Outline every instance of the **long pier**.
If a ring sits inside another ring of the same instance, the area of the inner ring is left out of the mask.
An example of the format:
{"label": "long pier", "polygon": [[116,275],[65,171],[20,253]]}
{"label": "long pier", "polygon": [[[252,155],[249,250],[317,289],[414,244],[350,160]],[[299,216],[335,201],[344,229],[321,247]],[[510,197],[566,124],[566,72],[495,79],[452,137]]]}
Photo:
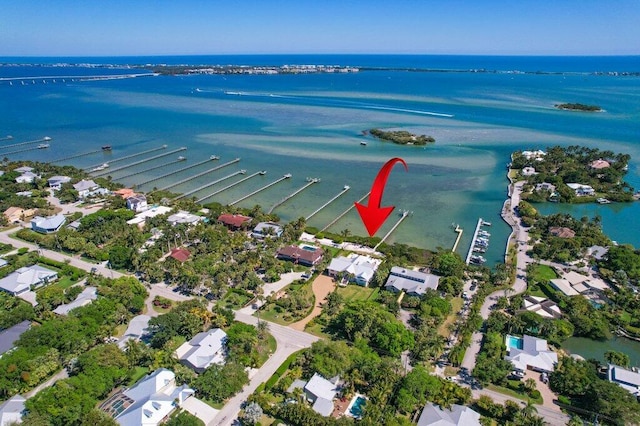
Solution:
{"label": "long pier", "polygon": [[391,235],[404,219],[410,215],[410,212],[405,210],[406,211],[403,211],[401,216],[397,223],[389,230],[381,240],[373,249],[375,252],[379,246]]}
{"label": "long pier", "polygon": [[65,157],[49,161],[51,162],[49,163],[54,163],[66,161],[77,158],[90,155],[99,153],[104,151],[101,149],[96,149],[98,150],[94,150]]}
{"label": "long pier", "polygon": [[258,175],[265,175],[267,171],[260,171],[254,173],[239,180],[220,189],[197,200],[196,202],[199,203],[206,199],[210,198],[237,185]]}
{"label": "long pier", "polygon": [[21,146],[38,143],[47,142],[51,141],[51,137],[46,137],[35,140],[29,141],[12,144],[0,146],[0,149],[12,148],[13,147]]}
{"label": "long pier", "polygon": [[284,176],[258,189],[228,204],[230,206],[232,206],[268,188],[284,180],[291,178],[292,174],[285,174]]}
{"label": "long pier", "polygon": [[[166,144],[165,144],[160,147],[155,148],[143,151],[125,156],[113,159],[108,160],[108,163],[111,164],[122,161],[139,156],[168,148]],[[85,172],[100,166],[104,163],[100,163],[89,167],[85,168]]]}
{"label": "long pier", "polygon": [[285,197],[273,205],[268,212],[268,214],[270,214],[278,207],[283,204],[287,201],[303,191],[312,185],[316,183],[320,182],[320,178],[307,178],[308,183],[302,186],[302,187],[295,191],[291,194]]}
{"label": "long pier", "polygon": [[11,140],[13,139],[13,136],[9,135],[8,135],[4,137],[0,137],[0,141]]}
{"label": "long pier", "polygon": [[178,163],[182,162],[186,160],[187,159],[183,157],[175,160],[145,169],[136,171],[123,176],[118,176],[118,180],[124,179],[144,173],[169,166]]}
{"label": "long pier", "polygon": [[[240,161],[240,157],[230,161],[192,176],[173,183],[164,187],[159,189],[159,191],[164,191],[192,180],[210,173],[228,166],[236,163]],[[154,192],[156,191],[151,191]]]}
{"label": "long pier", "polygon": [[165,157],[174,154],[184,151],[188,148],[182,147],[177,149],[150,157],[131,163],[112,169],[105,171],[101,171],[94,176],[102,176],[122,170],[157,159]]}
{"label": "long pier", "polygon": [[345,184],[342,191],[325,203],[305,218],[306,222],[307,221],[337,199],[344,194],[350,189],[350,186],[346,185]]}
{"label": "long pier", "polygon": [[455,252],[458,246],[461,239],[463,233],[463,229],[458,226],[457,224],[454,230],[457,234],[457,235],[456,239],[452,248],[452,252]]}
{"label": "long pier", "polygon": [[0,154],[0,155],[5,156],[9,156],[11,155],[34,150],[42,149],[44,148],[34,147],[29,147],[31,148],[26,148],[9,152],[4,153]]}
{"label": "long pier", "polygon": [[149,179],[143,182],[134,185],[132,185],[136,187],[140,187],[144,185],[179,173],[199,166],[211,161],[220,159],[219,157],[212,155],[209,159],[196,163],[192,164],[171,172],[158,176]]}
{"label": "long pier", "polygon": [[476,239],[483,222],[483,218],[479,218],[474,232],[468,252],[465,261],[466,264],[469,265],[470,261],[473,251]]}
{"label": "long pier", "polygon": [[98,80],[106,80],[130,78],[143,77],[149,77],[159,75],[155,73],[148,72],[148,73],[115,74],[107,75],[79,75],[73,76],[40,76],[18,77],[6,77],[0,78],[0,82],[23,81],[33,80],[31,81],[39,80],[43,81],[48,80],[55,82],[55,80],[62,80],[64,83],[66,79],[83,81]]}
{"label": "long pier", "polygon": [[[322,228],[321,232],[323,232],[332,226],[343,217],[356,206],[353,203],[352,205],[339,215],[336,218],[323,228]],[[357,202],[360,203],[372,193],[369,190],[364,196],[360,198]]]}
{"label": "long pier", "polygon": [[205,184],[194,189],[184,193],[176,197],[175,200],[178,200],[189,196],[201,190],[209,187],[229,179],[235,176],[242,174],[246,174],[246,170],[243,169],[213,181]]}

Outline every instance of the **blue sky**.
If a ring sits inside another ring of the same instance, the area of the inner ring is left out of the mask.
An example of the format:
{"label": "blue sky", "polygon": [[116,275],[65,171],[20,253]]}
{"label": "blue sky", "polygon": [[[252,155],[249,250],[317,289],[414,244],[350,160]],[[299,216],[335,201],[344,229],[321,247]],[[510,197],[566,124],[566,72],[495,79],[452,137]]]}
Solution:
{"label": "blue sky", "polygon": [[640,0],[439,0],[296,0],[113,0],[109,1],[55,0],[0,0],[0,56],[87,56],[207,54],[331,53],[473,54],[522,55],[575,55],[640,54]]}

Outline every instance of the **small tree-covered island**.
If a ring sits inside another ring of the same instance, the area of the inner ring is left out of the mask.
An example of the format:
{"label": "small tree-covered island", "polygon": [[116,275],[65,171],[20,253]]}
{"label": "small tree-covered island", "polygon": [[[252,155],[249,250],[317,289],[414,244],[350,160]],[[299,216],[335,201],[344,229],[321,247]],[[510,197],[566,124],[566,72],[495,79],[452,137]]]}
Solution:
{"label": "small tree-covered island", "polygon": [[600,106],[577,103],[562,103],[554,105],[556,108],[562,110],[575,111],[596,112],[600,112],[604,110]]}
{"label": "small tree-covered island", "polygon": [[435,143],[435,138],[427,135],[416,135],[404,130],[392,131],[385,131],[377,128],[369,129],[369,133],[373,136],[384,141],[390,141],[397,144],[404,145],[426,145],[430,143]]}
{"label": "small tree-covered island", "polygon": [[513,153],[510,168],[512,177],[527,181],[523,190],[522,198],[531,202],[545,202],[580,203],[597,202],[601,203],[634,201],[634,188],[623,180],[628,170],[629,155],[593,148],[574,146],[564,147],[556,146],[544,151],[518,151]]}

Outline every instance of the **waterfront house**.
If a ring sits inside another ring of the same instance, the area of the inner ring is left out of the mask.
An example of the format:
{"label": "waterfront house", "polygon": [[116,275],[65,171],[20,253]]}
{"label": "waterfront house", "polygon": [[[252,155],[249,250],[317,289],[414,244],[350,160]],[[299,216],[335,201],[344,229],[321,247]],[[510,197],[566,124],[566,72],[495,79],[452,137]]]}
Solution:
{"label": "waterfront house", "polygon": [[276,256],[279,260],[291,261],[297,264],[308,266],[313,266],[322,261],[324,253],[323,249],[318,247],[313,247],[304,245],[302,246],[289,245],[278,250]]}
{"label": "waterfront house", "polygon": [[575,191],[576,196],[591,196],[595,195],[595,190],[590,186],[577,183],[567,183],[567,186]]}
{"label": "waterfront house", "polygon": [[538,161],[542,161],[544,156],[546,156],[546,152],[545,152],[541,150],[537,150],[533,151],[525,150],[526,151],[522,151],[522,155],[528,160],[534,159]]}
{"label": "waterfront house", "polygon": [[260,239],[264,238],[268,236],[275,237],[280,237],[283,232],[283,228],[277,224],[272,222],[259,222],[254,228],[251,234],[252,237]]}
{"label": "waterfront house", "polygon": [[2,258],[0,258],[0,268],[6,267],[9,263],[4,259]]}
{"label": "waterfront house", "polygon": [[15,395],[0,405],[0,426],[7,426],[20,424],[22,421],[21,417],[25,410],[25,404],[26,400],[23,396],[19,395]]}
{"label": "waterfront house", "polygon": [[136,194],[127,198],[126,199],[126,205],[128,209],[136,212],[137,213],[142,212],[148,209],[148,206],[146,196],[143,194]]}
{"label": "waterfront house", "polygon": [[549,227],[548,232],[553,236],[555,236],[561,238],[574,238],[575,236],[575,231],[569,228],[565,227]]}
{"label": "waterfront house", "polygon": [[609,249],[608,247],[598,246],[599,245],[595,245],[590,247],[587,249],[587,255],[591,257],[596,260],[602,260],[604,256],[608,253]]}
{"label": "waterfront house", "polygon": [[81,200],[91,195],[91,193],[95,191],[101,187],[92,180],[85,180],[83,179],[72,186],[78,192],[78,196]]}
{"label": "waterfront house", "polygon": [[589,166],[592,170],[601,170],[607,168],[608,168],[612,165],[607,161],[602,159],[598,159],[590,163]]}
{"label": "waterfront house", "polygon": [[558,358],[556,353],[548,349],[548,345],[546,340],[527,335],[524,335],[521,339],[507,334],[506,339],[507,354],[504,358],[513,364],[515,370],[522,372],[528,369],[540,372],[550,372],[554,371]]}
{"label": "waterfront house", "polygon": [[31,321],[25,320],[6,329],[0,332],[0,358],[4,354],[10,351],[15,347],[15,343],[19,340],[20,336],[26,331],[30,329],[31,325]]}
{"label": "waterfront house", "polygon": [[561,317],[562,313],[560,309],[556,303],[549,299],[543,297],[533,296],[529,295],[524,297],[523,302],[523,310],[536,313],[544,318],[557,319]]}
{"label": "waterfront house", "polygon": [[35,179],[40,179],[40,176],[30,171],[28,171],[15,178],[16,183],[33,183]]}
{"label": "waterfront house", "polygon": [[402,267],[394,266],[391,270],[388,278],[385,284],[385,289],[397,293],[403,291],[407,294],[413,296],[421,296],[425,294],[428,289],[437,289],[440,277],[435,275],[407,269]]}
{"label": "waterfront house", "polygon": [[366,287],[374,275],[378,267],[381,263],[381,259],[375,259],[369,256],[352,253],[348,257],[340,256],[332,259],[327,269],[328,275],[335,278],[342,273],[347,274],[349,280]]}
{"label": "waterfront house", "polygon": [[193,395],[195,391],[185,385],[176,386],[174,373],[168,369],[160,368],[139,381],[132,387],[117,393],[100,405],[101,409],[114,418],[117,423],[122,426],[155,426],[167,420],[170,414],[176,407],[180,407],[186,399]]}
{"label": "waterfront house", "polygon": [[171,212],[173,210],[169,207],[165,206],[156,206],[137,214],[134,218],[127,221],[127,223],[132,225],[136,225],[140,228],[143,227],[147,218],[151,218]]}
{"label": "waterfront house", "polygon": [[244,228],[251,222],[252,218],[250,217],[238,214],[223,214],[218,217],[218,222],[226,226],[232,230],[236,230]]}
{"label": "waterfront house", "polygon": [[617,384],[638,398],[640,395],[640,373],[626,369],[616,365],[608,364],[607,373],[607,378],[609,381]]}
{"label": "waterfront house", "polygon": [[216,328],[205,332],[198,333],[189,341],[181,345],[176,351],[177,358],[184,364],[195,370],[197,372],[201,373],[213,364],[225,364],[225,358],[227,335],[223,330]]}
{"label": "waterfront house", "polygon": [[537,173],[534,167],[530,167],[524,167],[521,171],[522,176],[526,176],[525,177],[536,175]]}
{"label": "waterfront house", "polygon": [[54,309],[53,313],[64,316],[68,315],[70,311],[78,307],[85,306],[92,303],[97,297],[97,288],[89,286],[84,289],[76,298],[75,300],[69,303],[61,305]]}
{"label": "waterfront house", "polygon": [[25,209],[18,207],[12,206],[5,210],[3,214],[7,220],[8,223],[17,223],[24,219],[24,218],[33,216],[35,213],[35,209]]}
{"label": "waterfront house", "polygon": [[15,171],[22,174],[29,172],[33,172],[34,168],[27,166],[22,166],[13,170]]}
{"label": "waterfront house", "polygon": [[117,190],[113,191],[113,194],[120,197],[125,200],[128,198],[136,195],[134,190],[129,188],[122,188]]}
{"label": "waterfront house", "polygon": [[16,296],[31,290],[32,287],[36,288],[53,281],[58,278],[57,272],[48,269],[37,265],[32,265],[30,266],[20,268],[0,280],[0,289]]}
{"label": "waterfront house", "polygon": [[126,344],[129,340],[140,341],[148,332],[148,325],[151,317],[147,315],[138,315],[131,319],[127,328],[123,336],[118,343],[118,346],[122,349],[126,348]]}
{"label": "waterfront house", "polygon": [[567,296],[574,296],[579,294],[579,292],[575,290],[567,280],[563,278],[556,278],[549,281],[551,286],[562,293]]}
{"label": "waterfront house", "polygon": [[47,234],[57,232],[60,228],[66,221],[65,216],[61,214],[57,214],[57,215],[45,217],[39,216],[35,216],[31,221],[31,229],[36,232]]}
{"label": "waterfront house", "polygon": [[47,180],[48,182],[48,186],[54,190],[60,190],[62,186],[62,184],[67,183],[71,181],[71,177],[65,176],[52,176]]}
{"label": "waterfront house", "polygon": [[172,226],[176,226],[178,224],[186,224],[190,226],[194,225],[204,220],[205,217],[192,214],[186,211],[179,211],[171,215],[166,219]]}
{"label": "waterfront house", "polygon": [[418,420],[417,426],[480,426],[480,414],[468,407],[456,404],[453,404],[450,409],[443,409],[429,401],[425,406]]}
{"label": "waterfront house", "polygon": [[170,258],[171,257],[181,263],[185,263],[183,262],[187,261],[191,254],[186,248],[175,248],[171,250]]}
{"label": "waterfront house", "polygon": [[327,417],[333,413],[334,407],[333,400],[338,392],[337,382],[340,378],[336,377],[328,380],[315,372],[311,379],[305,384],[303,389],[307,399],[312,405],[312,409],[323,416]]}
{"label": "waterfront house", "polygon": [[556,192],[556,186],[550,183],[546,182],[541,182],[543,183],[536,184],[535,189],[537,191],[548,191],[552,193],[552,194]]}

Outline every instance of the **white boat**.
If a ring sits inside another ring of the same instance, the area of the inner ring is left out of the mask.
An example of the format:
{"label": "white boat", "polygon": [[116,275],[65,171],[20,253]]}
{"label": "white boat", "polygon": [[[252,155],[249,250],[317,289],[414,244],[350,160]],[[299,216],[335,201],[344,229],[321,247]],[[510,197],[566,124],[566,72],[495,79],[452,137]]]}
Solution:
{"label": "white boat", "polygon": [[485,226],[490,226],[492,225],[491,222],[483,221],[482,220],[482,225]]}
{"label": "white boat", "polygon": [[40,149],[45,149],[50,147],[50,144],[39,144],[37,148]]}
{"label": "white boat", "polygon": [[610,204],[611,202],[611,201],[605,198],[598,198],[596,201],[597,203],[602,204]]}
{"label": "white boat", "polygon": [[179,161],[185,161],[186,159],[186,157],[182,156],[180,156],[176,159]]}
{"label": "white boat", "polygon": [[219,160],[220,157],[215,155],[211,155],[209,159],[212,160]]}
{"label": "white boat", "polygon": [[362,141],[361,140],[360,145],[365,146],[367,146],[367,142],[366,141]]}
{"label": "white boat", "polygon": [[90,171],[92,172],[101,171],[109,167],[109,164],[107,163],[102,164],[102,165],[95,168]]}
{"label": "white boat", "polygon": [[492,235],[486,231],[482,230],[481,229],[478,233],[479,236],[485,237],[489,237]]}

